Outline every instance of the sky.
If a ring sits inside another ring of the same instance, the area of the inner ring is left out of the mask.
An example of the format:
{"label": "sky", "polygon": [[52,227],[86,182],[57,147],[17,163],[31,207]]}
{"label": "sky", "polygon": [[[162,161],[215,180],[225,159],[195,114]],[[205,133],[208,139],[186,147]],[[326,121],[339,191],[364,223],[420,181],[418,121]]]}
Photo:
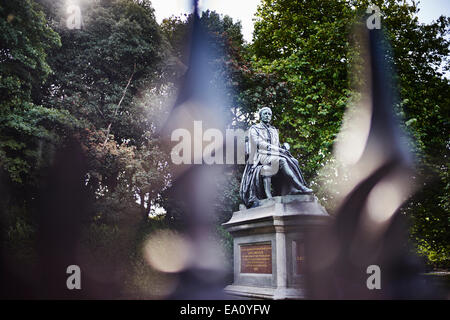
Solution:
{"label": "sky", "polygon": [[[242,25],[242,31],[245,41],[252,42],[253,24],[253,18],[256,11],[257,7],[261,0],[199,0],[199,5],[202,12],[207,9],[214,10],[221,14],[225,14],[231,16],[234,21],[240,20]],[[158,24],[164,19],[173,15],[178,16],[182,14],[191,12],[192,0],[151,0],[153,5]],[[422,0],[419,4],[420,10],[418,15],[420,23],[428,23],[442,15],[450,16],[450,0]]]}

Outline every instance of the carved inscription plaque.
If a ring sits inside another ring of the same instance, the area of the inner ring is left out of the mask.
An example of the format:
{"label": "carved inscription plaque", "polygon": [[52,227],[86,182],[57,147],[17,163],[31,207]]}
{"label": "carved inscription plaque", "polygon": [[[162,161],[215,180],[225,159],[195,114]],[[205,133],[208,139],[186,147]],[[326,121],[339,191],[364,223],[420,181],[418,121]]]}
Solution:
{"label": "carved inscription plaque", "polygon": [[272,274],[272,251],[271,244],[253,244],[249,245],[240,245],[241,263],[241,273],[249,273]]}

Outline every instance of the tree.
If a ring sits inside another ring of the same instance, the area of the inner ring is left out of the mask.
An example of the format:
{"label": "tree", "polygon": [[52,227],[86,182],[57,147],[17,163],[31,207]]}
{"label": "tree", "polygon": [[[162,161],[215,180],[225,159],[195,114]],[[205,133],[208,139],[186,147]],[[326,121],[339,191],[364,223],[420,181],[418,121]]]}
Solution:
{"label": "tree", "polygon": [[[44,103],[68,110],[78,118],[85,119],[97,128],[110,128],[110,133],[114,133],[115,139],[119,142],[123,139],[129,139],[136,144],[147,125],[145,111],[133,102],[133,98],[139,95],[144,88],[149,86],[161,73],[163,60],[166,56],[167,51],[150,5],[148,1],[137,2],[122,0],[116,1],[82,1],[83,27],[80,31],[67,29],[64,19],[52,23],[55,30],[61,35],[62,47],[52,52],[48,63],[56,70],[43,89],[40,97]],[[53,15],[64,17],[64,1],[52,2]]]}
{"label": "tree", "polygon": [[[36,96],[43,105],[67,111],[84,123],[85,130],[80,130],[80,136],[90,160],[90,165],[87,182],[92,194],[96,194],[103,208],[106,202],[117,204],[117,211],[126,204],[132,206],[137,201],[143,206],[148,202],[153,201],[157,193],[155,179],[161,179],[158,185],[165,186],[166,173],[151,174],[152,182],[145,186],[143,176],[150,177],[149,165],[164,156],[158,152],[154,129],[157,116],[150,115],[159,107],[147,102],[149,91],[154,95],[161,94],[167,81],[165,77],[170,67],[165,66],[166,59],[170,60],[167,44],[154,17],[153,9],[149,1],[114,0],[110,1],[81,1],[80,6],[83,20],[82,29],[68,29],[66,25],[66,1],[51,1],[41,0],[48,13],[50,25],[60,34],[62,46],[52,51],[48,61],[54,72]],[[122,201],[114,201],[114,197],[121,197]]]}
{"label": "tree", "polygon": [[255,65],[265,72],[277,71],[291,88],[291,98],[288,103],[274,106],[274,122],[280,129],[280,134],[291,146],[293,154],[298,157],[305,166],[304,170],[306,177],[311,178],[330,153],[332,145],[340,126],[340,122],[349,96],[349,84],[347,69],[350,58],[349,30],[355,18],[354,13],[346,1],[263,1],[257,12],[257,18],[255,25],[253,50]]}
{"label": "tree", "polygon": [[[167,172],[167,158],[156,138],[156,126],[163,109],[162,97],[172,90],[166,78],[172,70],[164,64],[171,58],[167,51],[168,46],[155,19],[150,1],[115,0],[91,1],[79,1],[82,17],[81,29],[68,29],[66,1],[34,0],[14,0],[0,6],[1,25],[0,114],[0,161],[1,191],[0,208],[2,212],[0,254],[8,264],[24,266],[27,273],[38,261],[36,248],[37,238],[46,235],[38,229],[40,220],[48,221],[47,210],[39,210],[39,204],[52,208],[59,221],[64,221],[64,214],[58,215],[59,211],[77,213],[76,206],[63,211],[51,206],[57,202],[46,191],[52,181],[48,174],[61,175],[59,182],[74,172],[60,172],[62,167],[67,171],[71,163],[57,163],[65,157],[55,157],[55,153],[62,155],[66,143],[80,144],[82,148],[75,148],[78,156],[87,158],[87,164],[76,187],[86,192],[84,200],[95,205],[87,206],[88,216],[79,211],[76,219],[82,222],[80,238],[71,241],[79,244],[84,256],[101,256],[103,270],[114,271],[120,261],[125,262],[136,244],[136,230],[149,221],[149,215],[161,190],[165,188],[170,178]],[[57,186],[70,197],[70,186]],[[62,230],[73,231],[67,222]],[[120,272],[128,272],[124,265]]]}
{"label": "tree", "polygon": [[32,92],[39,89],[52,71],[47,62],[48,51],[61,45],[59,36],[47,25],[44,13],[39,8],[37,4],[29,0],[21,0],[7,3],[0,5],[0,27],[2,31],[0,38],[0,53],[1,57],[0,78],[0,165],[6,180],[16,184],[35,183],[36,176],[32,174],[33,168],[46,162],[45,151],[51,143],[57,141],[62,129],[72,127],[76,121],[66,112],[44,107],[32,98]]}
{"label": "tree", "polygon": [[[229,103],[226,107],[229,114],[230,123],[227,124],[229,128],[240,128],[246,130],[255,119],[255,114],[262,105],[273,105],[287,97],[288,88],[275,73],[269,74],[255,70],[249,61],[247,45],[243,41],[240,22],[235,22],[228,16],[223,16],[214,11],[206,11],[201,14],[200,22],[208,32],[217,54],[217,58],[207,62],[214,66],[215,73],[213,77],[219,85],[223,84],[229,98]],[[238,210],[240,201],[239,194],[239,184],[244,165],[236,166],[229,165],[226,169],[227,173],[217,184],[220,190],[216,208],[218,224],[227,221],[230,217],[232,212]],[[186,50],[193,17],[192,14],[181,17],[171,17],[162,21],[161,28],[169,42],[173,53],[178,59],[178,65],[187,64],[188,58]],[[165,192],[163,199],[163,205],[167,211],[169,220],[177,219],[182,212],[181,205],[173,204],[173,199]]]}
{"label": "tree", "polygon": [[[268,73],[277,71],[291,89],[289,103],[275,106],[274,115],[280,115],[274,119],[282,135],[292,146],[292,153],[305,164],[304,170],[307,177],[313,180],[313,188],[319,189],[317,182],[331,177],[315,177],[315,173],[328,161],[332,161],[331,150],[341,123],[343,112],[352,95],[351,78],[348,71],[350,66],[358,61],[358,53],[352,28],[364,14],[369,5],[368,1],[282,1],[264,0],[258,9],[252,48],[254,67]],[[419,194],[405,206],[407,212],[413,219],[412,235],[425,247],[441,252],[441,259],[448,259],[448,205],[447,195],[448,191],[448,139],[443,132],[448,132],[448,112],[444,109],[449,102],[449,82],[438,69],[448,61],[448,41],[444,37],[449,27],[449,18],[442,17],[429,25],[420,25],[415,15],[418,9],[416,4],[392,0],[371,1],[381,9],[381,25],[385,29],[392,48],[391,59],[396,70],[401,102],[396,111],[404,120],[404,125],[416,139],[417,143],[413,148],[420,161],[419,171],[425,181]],[[437,184],[430,185],[431,180]],[[448,70],[448,65],[443,69]]]}
{"label": "tree", "polygon": [[52,71],[47,61],[50,50],[61,45],[59,35],[49,27],[44,13],[33,0],[18,0],[0,4],[0,58],[1,62],[0,69],[0,185],[2,195],[0,199],[0,209],[3,213],[0,222],[2,226],[2,243],[5,239],[24,249],[21,253],[30,253],[30,236],[34,231],[31,220],[32,214],[39,191],[42,170],[51,164],[56,147],[80,127],[79,122],[66,111],[44,106],[34,99],[34,93],[39,90]]}

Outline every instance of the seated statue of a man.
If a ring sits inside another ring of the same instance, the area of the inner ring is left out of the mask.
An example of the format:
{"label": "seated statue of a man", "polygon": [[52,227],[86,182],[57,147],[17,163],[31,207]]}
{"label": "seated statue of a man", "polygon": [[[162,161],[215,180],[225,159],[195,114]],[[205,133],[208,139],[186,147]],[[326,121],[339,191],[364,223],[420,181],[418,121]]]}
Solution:
{"label": "seated statue of a man", "polygon": [[255,207],[259,205],[259,200],[272,197],[272,193],[271,186],[274,190],[274,194],[278,195],[299,194],[310,193],[313,191],[307,187],[299,166],[298,162],[290,153],[288,144],[280,145],[279,140],[278,130],[270,124],[272,117],[272,111],[269,107],[264,107],[259,110],[260,123],[250,127],[248,134],[248,158],[241,183],[240,188],[240,194],[242,199],[247,207]]}

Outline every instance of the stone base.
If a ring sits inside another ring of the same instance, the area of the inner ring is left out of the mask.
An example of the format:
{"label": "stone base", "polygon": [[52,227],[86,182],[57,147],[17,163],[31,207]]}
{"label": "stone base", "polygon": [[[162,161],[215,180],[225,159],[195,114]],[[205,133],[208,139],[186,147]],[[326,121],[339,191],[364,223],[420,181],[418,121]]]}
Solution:
{"label": "stone base", "polygon": [[261,206],[249,209],[244,208],[234,213],[231,219],[223,225],[233,238],[234,262],[234,283],[224,289],[227,293],[242,297],[269,299],[304,299],[304,279],[303,270],[305,261],[304,250],[304,241],[306,232],[323,225],[328,222],[329,216],[325,210],[317,201],[314,195],[289,195],[291,196],[276,197],[261,201]]}
{"label": "stone base", "polygon": [[223,290],[227,293],[231,295],[253,299],[264,299],[279,300],[296,299],[300,299],[304,298],[304,293],[302,289],[286,288],[269,288],[249,286],[229,285]]}

